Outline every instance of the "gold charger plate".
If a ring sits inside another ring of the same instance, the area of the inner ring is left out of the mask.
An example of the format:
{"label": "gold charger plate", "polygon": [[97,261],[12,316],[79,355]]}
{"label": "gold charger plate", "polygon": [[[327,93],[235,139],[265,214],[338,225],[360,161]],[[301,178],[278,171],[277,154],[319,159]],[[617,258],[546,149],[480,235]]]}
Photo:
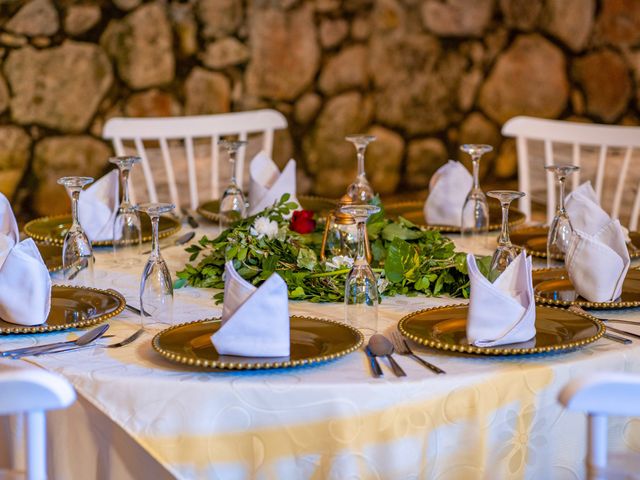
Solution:
{"label": "gold charger plate", "polygon": [[528,342],[484,348],[468,344],[466,337],[466,329],[468,305],[450,305],[422,310],[407,315],[399,321],[398,329],[404,336],[428,347],[452,352],[488,355],[513,355],[555,352],[582,347],[600,338],[605,332],[604,324],[590,315],[572,312],[558,307],[536,306],[536,336]]}
{"label": "gold charger plate", "polygon": [[[297,197],[303,209],[312,211],[323,217],[330,211],[336,207],[338,201],[327,198],[312,196],[301,195]],[[215,222],[219,221],[219,200],[211,200],[200,205],[197,210],[199,214],[208,219]]]}
{"label": "gold charger plate", "polygon": [[206,319],[173,326],[158,333],[152,340],[153,348],[164,357],[171,361],[191,366],[213,369],[248,370],[263,369],[273,369],[304,366],[332,360],[352,352],[359,348],[364,342],[364,336],[353,327],[330,320],[296,316],[292,316],[290,325],[291,357],[271,358],[259,358],[219,355],[209,338],[220,328],[220,319]]}
{"label": "gold charger plate", "polygon": [[[423,200],[405,201],[404,202],[392,203],[384,206],[386,216],[393,219],[401,216],[417,225],[425,226],[430,229],[450,233],[460,233],[460,227],[448,225],[430,225],[426,223],[423,210],[424,204]],[[490,220],[489,231],[500,230],[502,214],[500,206],[491,201],[489,204],[489,216]],[[509,212],[509,225],[512,228],[523,223],[526,217],[524,213],[512,207]]]}
{"label": "gold charger plate", "polygon": [[47,320],[44,324],[32,326],[17,325],[0,320],[0,334],[19,334],[42,333],[58,331],[74,328],[83,328],[103,322],[121,313],[125,307],[125,300],[119,293],[112,290],[108,291],[86,287],[80,287],[53,285],[51,293],[51,308]]}
{"label": "gold charger plate", "polygon": [[[44,242],[58,245],[62,245],[67,231],[71,225],[71,216],[67,214],[55,216],[38,218],[30,221],[24,227],[24,233],[38,242]],[[180,222],[175,218],[168,216],[161,216],[159,224],[159,238],[165,238],[177,233],[181,227]],[[147,215],[141,215],[142,239],[143,242],[150,242],[152,237],[151,224]],[[92,241],[93,246],[112,246],[112,240]]]}
{"label": "gold charger plate", "polygon": [[[510,240],[515,245],[526,249],[528,254],[542,258],[547,258],[546,246],[549,227],[525,227],[527,228],[516,229],[510,233]],[[635,231],[628,234],[631,240],[631,245],[628,245],[629,254],[632,259],[640,258],[640,232]],[[553,254],[552,258],[558,260],[564,260],[564,255]]]}
{"label": "gold charger plate", "polygon": [[41,243],[36,243],[38,249],[49,272],[54,272],[58,271],[62,269],[62,246],[53,244]]}
{"label": "gold charger plate", "polygon": [[545,304],[568,307],[574,305],[591,309],[616,309],[640,306],[640,269],[629,269],[624,281],[620,298],[612,302],[591,302],[579,296],[575,291],[567,272],[564,268],[545,268],[532,271],[533,286],[537,301]]}

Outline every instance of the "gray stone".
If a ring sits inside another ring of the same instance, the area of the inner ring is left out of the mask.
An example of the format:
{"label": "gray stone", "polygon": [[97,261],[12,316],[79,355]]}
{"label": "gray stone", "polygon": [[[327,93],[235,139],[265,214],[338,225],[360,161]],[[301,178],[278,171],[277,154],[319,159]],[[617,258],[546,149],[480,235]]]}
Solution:
{"label": "gray stone", "polygon": [[101,10],[99,6],[95,5],[72,5],[68,7],[64,20],[64,29],[66,33],[72,36],[79,36],[91,29],[98,23],[101,17]]}
{"label": "gray stone", "polygon": [[523,30],[533,30],[537,25],[543,5],[543,0],[500,0],[500,6],[506,25],[512,28]]}
{"label": "gray stone", "polygon": [[346,135],[365,131],[371,120],[373,108],[371,100],[356,92],[348,92],[332,98],[327,101],[317,119],[312,130],[303,141],[303,147],[307,160],[306,164],[307,170],[315,179],[314,190],[316,194],[331,197],[338,197],[345,193],[347,185],[354,179],[353,174],[356,163],[354,146],[343,139]]}
{"label": "gray stone", "polygon": [[478,68],[474,68],[463,76],[460,83],[458,94],[458,105],[461,111],[467,112],[473,107],[478,90],[479,87],[484,77],[482,70]]}
{"label": "gray stone", "polygon": [[319,30],[320,42],[323,48],[330,49],[339,45],[346,37],[349,31],[349,23],[343,19],[334,19],[324,18],[320,24]]}
{"label": "gray stone", "polygon": [[596,22],[595,33],[595,41],[599,43],[624,46],[637,44],[640,40],[640,2],[633,0],[608,0],[601,3],[601,8]]}
{"label": "gray stone", "polygon": [[182,111],[181,105],[173,95],[156,89],[152,89],[144,92],[135,93],[127,99],[124,110],[126,115],[130,117],[160,117],[177,116],[181,115]]}
{"label": "gray stone", "polygon": [[435,172],[439,168],[447,162],[448,156],[446,147],[440,139],[436,138],[426,138],[411,141],[408,146],[408,150],[406,167],[403,182],[408,187],[414,189],[424,189],[428,188],[428,184],[431,177]]}
{"label": "gray stone", "polygon": [[587,45],[591,32],[594,20],[595,6],[595,0],[547,0],[545,14],[544,28],[551,34],[560,40],[575,52],[583,50]]}
{"label": "gray stone", "polygon": [[204,65],[213,69],[220,69],[231,66],[246,63],[249,58],[249,49],[242,43],[233,37],[227,37],[216,41],[207,45],[206,49],[201,58]]}
{"label": "gray stone", "polygon": [[368,49],[363,45],[355,45],[350,47],[346,47],[334,56],[329,59],[323,69],[318,82],[318,86],[321,91],[327,95],[332,95],[350,89],[366,88],[369,80],[367,59],[368,61]]}
{"label": "gray stone", "polygon": [[175,60],[173,52],[173,40],[171,28],[166,12],[161,3],[149,3],[140,7],[121,20],[112,21],[102,35],[101,42],[111,57],[115,60],[120,77],[133,89],[140,89],[167,84],[173,80],[175,72]]}
{"label": "gray stone", "polygon": [[197,16],[202,26],[202,33],[205,38],[210,38],[227,36],[235,33],[242,21],[243,15],[242,0],[199,0],[196,7]]}
{"label": "gray stone", "polygon": [[305,3],[298,8],[284,12],[270,7],[255,7],[250,18],[250,33],[251,59],[245,75],[246,91],[251,95],[279,100],[293,100],[312,83],[319,67],[320,49],[316,39],[316,31],[313,17],[314,13],[313,6],[309,3]]}
{"label": "gray stone", "polygon": [[608,123],[612,122],[625,112],[631,95],[632,85],[627,66],[620,55],[609,49],[605,49],[591,53],[574,61],[573,70],[574,77],[585,93],[586,99],[586,110],[588,114],[596,117]]}
{"label": "gray stone", "polygon": [[59,30],[59,14],[50,0],[31,0],[22,7],[4,26],[5,29],[13,33],[31,36],[37,36],[41,35],[48,36],[53,35]]}
{"label": "gray stone", "polygon": [[30,156],[31,138],[23,129],[16,126],[0,126],[0,191],[10,199],[11,199],[27,168],[28,162]]}
{"label": "gray stone", "polygon": [[455,37],[460,36],[481,36],[492,18],[494,5],[493,0],[447,0],[443,2],[436,0],[427,0],[422,6],[422,20],[426,29],[438,35]]}
{"label": "gray stone", "polygon": [[37,185],[32,204],[35,211],[41,215],[49,215],[66,213],[70,210],[68,196],[64,188],[57,184],[57,178],[67,175],[77,175],[90,176],[96,178],[100,177],[108,167],[108,158],[111,154],[111,149],[103,142],[87,135],[67,136],[48,137],[36,143],[33,164],[33,172]]}
{"label": "gray stone", "polygon": [[199,67],[193,68],[185,82],[185,93],[186,99],[185,110],[187,115],[194,115],[224,113],[230,111],[230,107],[231,87],[228,78],[222,74],[208,71]]}
{"label": "gray stone", "polygon": [[294,104],[294,117],[297,122],[304,125],[311,123],[317,115],[322,105],[322,98],[318,94],[311,92],[302,95],[298,101]]}
{"label": "gray stone", "polygon": [[97,45],[67,41],[60,46],[39,51],[27,46],[11,52],[5,62],[4,70],[13,94],[11,101],[11,112],[13,120],[20,124],[30,124],[34,123],[62,131],[77,132],[85,130],[95,113],[103,97],[109,89],[113,80],[111,65],[106,55]]}
{"label": "gray stone", "polygon": [[[367,147],[365,168],[369,179],[375,192],[382,194],[388,194],[394,192],[400,182],[401,176],[401,168],[404,151],[404,140],[398,133],[380,126],[372,126],[367,133],[376,137],[376,141],[372,143]],[[355,168],[349,178],[354,178],[356,173]]]}
{"label": "gray stone", "polygon": [[509,49],[499,56],[492,71],[480,90],[479,105],[488,116],[500,124],[517,115],[527,115],[548,118],[555,118],[563,111],[567,103],[569,91],[565,59],[561,51],[556,46],[537,34],[518,36]]}

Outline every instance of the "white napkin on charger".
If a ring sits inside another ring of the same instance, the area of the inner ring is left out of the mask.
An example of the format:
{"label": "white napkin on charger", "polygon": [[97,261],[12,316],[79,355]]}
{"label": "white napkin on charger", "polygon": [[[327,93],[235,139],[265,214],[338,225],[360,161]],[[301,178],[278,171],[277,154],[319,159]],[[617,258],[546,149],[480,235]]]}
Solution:
{"label": "white napkin on charger", "polygon": [[252,357],[286,357],[290,355],[290,325],[288,303],[287,285],[279,275],[274,273],[259,287],[255,287],[241,277],[233,266],[233,261],[228,261],[225,266],[224,302],[220,329],[211,336],[212,342],[219,354]]}
{"label": "white napkin on charger", "polygon": [[446,164],[439,168],[431,178],[429,184],[429,194],[424,206],[424,216],[428,225],[444,225],[461,226],[462,209],[466,198],[473,185],[473,177],[461,163],[450,159]]}
{"label": "white napkin on charger", "polygon": [[467,263],[470,280],[470,291],[469,310],[466,328],[468,343],[480,347],[490,347],[501,345],[525,342],[535,337],[536,332],[535,323],[536,311],[532,280],[532,264],[531,257],[527,257],[523,251],[492,284],[479,270],[473,254],[468,254]]}
{"label": "white napkin on charger", "polygon": [[31,326],[44,323],[49,315],[51,298],[51,280],[48,270],[34,241],[30,237],[19,243],[19,233],[17,223],[8,199],[0,193],[0,318],[8,322],[20,325]]}
{"label": "white napkin on charger", "polygon": [[283,194],[288,193],[291,195],[290,201],[297,202],[296,195],[296,160],[290,159],[281,173],[278,167],[266,153],[260,151],[252,160],[250,164],[249,215],[253,215],[261,211],[279,201]]}
{"label": "white napkin on charger", "polygon": [[565,266],[576,292],[581,296],[591,302],[607,302],[616,300],[621,294],[623,282],[630,265],[630,259],[626,242],[626,233],[618,219],[612,219],[600,206],[595,192],[590,182],[585,182],[568,195],[566,201],[566,210],[573,228],[573,232],[565,258]]}
{"label": "white napkin on charger", "polygon": [[79,202],[78,218],[82,227],[90,241],[113,240],[113,225],[119,204],[119,171],[114,169],[96,181],[81,192]]}

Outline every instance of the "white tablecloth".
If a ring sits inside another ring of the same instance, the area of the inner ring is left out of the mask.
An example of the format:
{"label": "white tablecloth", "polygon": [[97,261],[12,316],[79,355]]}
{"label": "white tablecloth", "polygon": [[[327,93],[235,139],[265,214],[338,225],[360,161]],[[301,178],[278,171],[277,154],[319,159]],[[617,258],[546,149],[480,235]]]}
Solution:
{"label": "white tablecloth", "polygon": [[[405,356],[398,359],[409,377],[396,379],[384,364],[385,378],[372,379],[365,355],[360,351],[327,364],[283,371],[243,372],[203,372],[168,363],[150,348],[151,331],[133,344],[119,349],[90,349],[35,358],[27,361],[66,376],[78,391],[80,400],[68,410],[49,415],[52,478],[73,479],[179,478],[184,479],[339,479],[490,478],[571,479],[584,477],[585,435],[586,422],[582,415],[564,411],[556,400],[559,389],[573,377],[595,371],[640,371],[640,342],[626,347],[603,339],[584,349],[564,354],[506,358],[461,357],[420,349],[422,355],[448,372],[438,377]],[[97,254],[96,285],[119,290],[136,306],[140,269],[117,267],[108,251]],[[217,316],[221,310],[213,303],[211,290],[186,288],[175,291],[175,323]],[[385,298],[380,307],[381,322],[389,329],[404,315],[420,308],[460,302],[452,299],[415,297]],[[612,446],[640,452],[640,422],[622,419],[610,422]],[[343,305],[293,302],[290,313],[337,319],[343,317]],[[2,349],[61,339],[75,334],[63,333],[45,336],[11,336],[0,339]],[[111,322],[110,332],[123,339],[137,328],[140,319],[127,311]],[[180,248],[164,250],[173,272],[181,267],[188,256]],[[610,312],[607,316],[640,320],[639,309]],[[0,368],[11,368],[15,361],[2,360]]]}

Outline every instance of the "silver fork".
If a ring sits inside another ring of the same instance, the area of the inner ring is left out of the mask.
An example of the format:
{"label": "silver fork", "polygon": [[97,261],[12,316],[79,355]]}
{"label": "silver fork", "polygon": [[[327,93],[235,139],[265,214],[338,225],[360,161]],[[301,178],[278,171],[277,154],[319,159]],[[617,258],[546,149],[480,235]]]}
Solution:
{"label": "silver fork", "polygon": [[88,345],[85,347],[75,347],[77,348],[70,347],[54,350],[48,350],[42,354],[59,353],[70,351],[80,350],[91,346],[95,347],[108,348],[119,348],[130,344],[133,342],[144,333],[144,328],[142,327],[135,332],[131,335],[123,340],[112,344],[106,345]]}
{"label": "silver fork", "polygon": [[391,335],[391,339],[395,349],[396,353],[402,355],[406,355],[412,358],[425,367],[437,374],[445,374],[446,372],[435,365],[415,355],[409,346],[408,342],[401,336],[399,332],[395,331]]}

